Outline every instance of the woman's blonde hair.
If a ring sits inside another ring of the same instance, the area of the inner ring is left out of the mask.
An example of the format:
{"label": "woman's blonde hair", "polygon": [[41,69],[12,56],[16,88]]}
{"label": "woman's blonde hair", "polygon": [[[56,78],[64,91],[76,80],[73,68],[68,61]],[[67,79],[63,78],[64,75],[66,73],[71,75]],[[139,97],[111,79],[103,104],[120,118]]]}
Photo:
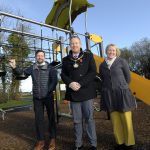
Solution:
{"label": "woman's blonde hair", "polygon": [[110,47],[112,46],[113,47],[116,49],[116,55],[118,58],[121,54],[121,52],[118,47],[114,44],[110,44],[106,46],[106,55],[109,48]]}

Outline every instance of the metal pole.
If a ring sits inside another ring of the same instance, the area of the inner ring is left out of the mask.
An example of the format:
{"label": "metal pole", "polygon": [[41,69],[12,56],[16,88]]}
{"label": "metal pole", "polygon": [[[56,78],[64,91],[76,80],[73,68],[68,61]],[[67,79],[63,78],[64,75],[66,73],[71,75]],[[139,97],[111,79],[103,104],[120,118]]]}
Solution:
{"label": "metal pole", "polygon": [[[32,20],[22,17],[14,15],[0,11],[0,16],[4,15],[5,16],[17,19],[22,20],[26,22],[32,23],[38,25],[45,27],[50,28],[54,30],[63,31],[61,32],[69,33],[72,31],[68,30],[67,30],[53,26],[42,23]],[[75,32],[74,33],[79,35],[86,36],[86,35],[81,33]],[[71,11],[70,13],[70,24],[71,22]],[[0,28],[1,30],[6,28]],[[72,4],[70,6],[73,4],[69,3]],[[70,8],[71,10],[71,7]]]}
{"label": "metal pole", "polygon": [[41,51],[43,47],[43,38],[42,35],[43,37],[42,27],[41,25]]}
{"label": "metal pole", "polygon": [[50,28],[65,32],[70,33],[70,31],[68,30],[63,29],[53,26],[38,22],[33,20],[27,19],[26,18],[14,15],[0,11],[0,15],[4,15],[5,16],[10,17],[21,20],[32,23],[38,25]]}
{"label": "metal pole", "polygon": [[59,39],[61,41],[60,44],[60,48],[61,58],[61,62],[62,60],[65,56],[64,47],[64,43],[63,45],[64,41],[64,37],[61,36]]}
{"label": "metal pole", "polygon": [[[71,50],[70,45],[70,40],[71,39],[67,38],[67,33],[66,35],[66,39],[68,46],[66,48],[66,55],[70,54],[69,53],[70,48]],[[70,33],[69,36],[70,38]]]}
{"label": "metal pole", "polygon": [[72,4],[72,0],[70,0],[69,13],[69,17],[70,29],[71,27],[72,21],[71,14]]}
{"label": "metal pole", "polygon": [[86,8],[85,17],[85,31],[87,34],[87,10]]}
{"label": "metal pole", "polygon": [[2,24],[2,14],[0,17],[0,28]]}
{"label": "metal pole", "polygon": [[103,42],[101,42],[100,44],[99,42],[99,46],[100,56],[104,58],[104,53],[103,46]]}
{"label": "metal pole", "polygon": [[90,41],[89,37],[89,33],[86,32],[85,35],[86,33],[85,41],[86,39],[86,49],[87,51],[91,51]]}
{"label": "metal pole", "polygon": [[[4,28],[0,27],[0,30],[4,32],[8,32],[12,33],[23,34],[25,36],[33,37],[34,38],[41,39],[41,36],[34,34],[26,32],[23,32],[23,33],[20,31],[15,30],[11,29]],[[43,37],[43,40],[50,41],[58,41],[59,43],[59,40],[57,39],[55,39],[47,37]]]}
{"label": "metal pole", "polygon": [[50,45],[48,41],[48,45],[49,55],[50,64],[51,62],[51,56],[50,49]]}

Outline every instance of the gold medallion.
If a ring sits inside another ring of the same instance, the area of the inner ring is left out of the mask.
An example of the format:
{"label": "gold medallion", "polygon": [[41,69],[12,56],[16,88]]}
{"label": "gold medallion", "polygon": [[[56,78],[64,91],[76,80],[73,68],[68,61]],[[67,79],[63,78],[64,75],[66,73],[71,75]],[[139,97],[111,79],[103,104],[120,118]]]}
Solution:
{"label": "gold medallion", "polygon": [[74,62],[73,67],[74,68],[78,68],[80,64],[82,61],[82,59],[84,55],[84,54],[83,52],[82,56],[81,56],[77,59],[69,58]]}

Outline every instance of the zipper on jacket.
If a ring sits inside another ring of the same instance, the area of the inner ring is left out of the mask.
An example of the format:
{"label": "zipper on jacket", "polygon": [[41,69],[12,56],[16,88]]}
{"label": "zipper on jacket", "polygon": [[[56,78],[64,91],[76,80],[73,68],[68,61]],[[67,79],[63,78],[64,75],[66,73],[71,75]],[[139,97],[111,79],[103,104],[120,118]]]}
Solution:
{"label": "zipper on jacket", "polygon": [[39,77],[38,76],[39,80],[38,78],[39,82],[39,88],[38,86],[39,94],[39,100],[41,97],[41,89],[40,88],[41,84],[40,81],[41,83],[40,78],[40,69],[38,67],[38,71]]}

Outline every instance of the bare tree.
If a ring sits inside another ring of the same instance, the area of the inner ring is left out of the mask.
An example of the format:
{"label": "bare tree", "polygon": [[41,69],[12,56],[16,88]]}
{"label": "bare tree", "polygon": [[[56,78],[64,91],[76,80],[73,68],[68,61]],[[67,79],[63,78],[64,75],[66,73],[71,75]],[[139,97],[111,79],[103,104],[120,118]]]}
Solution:
{"label": "bare tree", "polygon": [[136,73],[149,79],[150,79],[150,40],[148,38],[145,38],[141,39],[141,40],[134,43],[133,43],[131,47],[127,49],[128,48],[122,48],[121,51],[121,57],[125,58],[129,64],[131,70]]}
{"label": "bare tree", "polygon": [[[7,57],[6,61],[10,56],[11,56],[17,60],[21,64],[25,63],[24,64],[25,67],[27,63],[23,62],[23,59],[28,59],[28,56],[30,52],[29,45],[34,42],[30,38],[23,36],[23,34],[21,35],[13,33],[7,33],[2,31],[1,33],[0,31],[0,53],[4,53],[5,54],[5,58]],[[9,94],[9,95],[2,99],[0,99],[0,101],[8,100],[8,97],[9,97],[12,99],[19,99],[19,93],[20,85],[20,81],[15,80],[14,76],[12,74],[10,68],[8,73],[7,71],[7,76],[4,76],[0,78],[2,79],[0,82],[2,83],[2,87],[0,87],[0,95],[4,95]],[[3,16],[2,15],[0,19],[1,27],[2,27],[16,30],[26,32],[30,32],[31,28],[32,27],[28,24],[22,21],[13,19]],[[2,5],[1,4],[0,9],[1,11],[9,13],[12,13],[11,9]],[[19,16],[23,16],[19,10],[16,14]],[[10,91],[11,91],[11,93],[7,92]]]}
{"label": "bare tree", "polygon": [[146,77],[146,78],[150,79],[150,40],[148,38],[144,38],[140,40],[141,41],[136,42],[131,46],[131,50],[133,53],[133,62],[132,62],[134,65],[133,71],[134,71],[139,74]]}

